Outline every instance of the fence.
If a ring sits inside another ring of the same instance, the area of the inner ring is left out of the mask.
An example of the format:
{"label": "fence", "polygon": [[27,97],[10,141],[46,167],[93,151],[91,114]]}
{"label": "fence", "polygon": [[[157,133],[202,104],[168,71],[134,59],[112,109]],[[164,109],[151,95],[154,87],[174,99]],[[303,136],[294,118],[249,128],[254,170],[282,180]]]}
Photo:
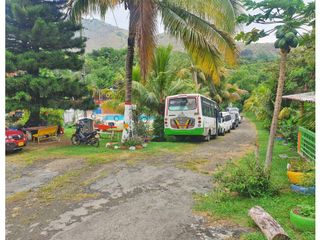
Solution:
{"label": "fence", "polygon": [[298,134],[298,153],[305,157],[306,157],[311,160],[315,160],[315,133],[309,130],[302,127],[299,127]]}

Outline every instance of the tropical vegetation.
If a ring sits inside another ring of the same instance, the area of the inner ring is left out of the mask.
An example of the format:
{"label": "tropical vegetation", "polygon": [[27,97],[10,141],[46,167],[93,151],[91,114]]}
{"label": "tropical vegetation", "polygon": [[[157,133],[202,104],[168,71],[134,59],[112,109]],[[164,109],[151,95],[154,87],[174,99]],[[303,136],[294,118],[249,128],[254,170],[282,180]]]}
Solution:
{"label": "tropical vegetation", "polygon": [[77,0],[70,0],[68,6],[68,12],[73,19],[80,21],[82,15],[92,12],[99,12],[103,18],[107,10],[121,4],[127,10],[129,10],[129,23],[128,44],[126,62],[126,80],[125,103],[125,121],[128,127],[123,133],[123,140],[129,139],[132,135],[132,75],[135,46],[137,45],[138,49],[142,80],[146,79],[152,64],[153,52],[156,45],[156,24],[159,11],[163,23],[167,32],[181,40],[194,62],[202,71],[211,76],[214,81],[219,82],[219,70],[223,62],[233,66],[236,61],[237,52],[232,36],[235,30],[235,21],[237,5],[237,1],[209,1],[211,2],[197,0],[189,1],[176,1],[166,0],[158,1],[150,0],[146,1],[138,0],[98,1],[88,0],[83,1]]}
{"label": "tropical vegetation", "polygon": [[6,2],[6,109],[10,111],[18,109],[26,109],[30,111],[30,117],[26,125],[39,125],[41,121],[40,116],[40,111],[41,107],[52,107],[66,109],[72,107],[82,109],[89,109],[94,107],[91,96],[88,93],[86,84],[80,81],[79,75],[72,72],[82,69],[83,61],[80,56],[84,51],[85,39],[75,36],[82,26],[71,21],[65,21],[61,8],[66,2],[62,0],[52,2],[37,0],[12,0]]}

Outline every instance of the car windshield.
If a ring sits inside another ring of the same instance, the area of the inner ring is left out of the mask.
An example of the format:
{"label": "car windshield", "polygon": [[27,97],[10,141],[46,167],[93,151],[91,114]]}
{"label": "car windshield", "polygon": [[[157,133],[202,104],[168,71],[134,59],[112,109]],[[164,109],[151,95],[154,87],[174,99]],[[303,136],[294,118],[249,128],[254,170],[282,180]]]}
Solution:
{"label": "car windshield", "polygon": [[193,97],[186,97],[184,98],[180,98],[170,99],[169,102],[169,110],[172,111],[179,111],[192,110],[196,108],[196,99]]}

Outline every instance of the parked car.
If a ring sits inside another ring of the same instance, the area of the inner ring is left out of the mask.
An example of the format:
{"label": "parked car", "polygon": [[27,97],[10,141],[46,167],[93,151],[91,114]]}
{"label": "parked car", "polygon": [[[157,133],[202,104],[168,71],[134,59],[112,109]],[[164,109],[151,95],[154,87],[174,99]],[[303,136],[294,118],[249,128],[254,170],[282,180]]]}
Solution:
{"label": "parked car", "polygon": [[232,124],[231,117],[230,113],[226,112],[221,112],[221,116],[219,124],[219,132],[222,136],[223,135],[225,134],[223,133],[230,132],[231,128],[232,128]]}
{"label": "parked car", "polygon": [[241,117],[239,111],[240,110],[236,107],[229,107],[225,109],[230,113],[230,114],[232,118],[232,129],[235,129],[241,122]]}
{"label": "parked car", "polygon": [[234,111],[235,112],[230,111],[232,112],[229,112],[230,116],[231,116],[232,128],[233,129],[237,128],[239,123],[239,115],[238,113]]}
{"label": "parked car", "polygon": [[5,146],[6,152],[12,152],[17,150],[21,150],[22,148],[26,146],[27,142],[27,137],[22,131],[18,130],[14,130],[6,128],[5,135]]}

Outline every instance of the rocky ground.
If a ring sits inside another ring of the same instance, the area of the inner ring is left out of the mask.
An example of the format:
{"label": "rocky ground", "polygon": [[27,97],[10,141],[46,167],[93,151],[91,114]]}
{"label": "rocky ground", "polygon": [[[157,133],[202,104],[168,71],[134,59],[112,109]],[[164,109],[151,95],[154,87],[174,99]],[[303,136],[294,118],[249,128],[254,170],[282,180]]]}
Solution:
{"label": "rocky ground", "polygon": [[186,150],[181,153],[169,153],[141,155],[129,161],[122,159],[92,166],[88,165],[81,159],[70,158],[52,159],[34,163],[29,166],[21,166],[13,162],[6,161],[6,239],[13,239],[35,240],[40,239],[69,240],[94,239],[115,239],[120,240],[131,239],[184,239],[238,239],[241,233],[249,230],[243,228],[232,222],[215,222],[202,215],[193,212],[193,194],[208,192],[213,187],[210,173],[214,170],[217,164],[224,164],[227,160],[238,158],[255,149],[256,135],[254,125],[245,120],[238,128],[230,133],[209,142],[198,143],[196,147]]}

